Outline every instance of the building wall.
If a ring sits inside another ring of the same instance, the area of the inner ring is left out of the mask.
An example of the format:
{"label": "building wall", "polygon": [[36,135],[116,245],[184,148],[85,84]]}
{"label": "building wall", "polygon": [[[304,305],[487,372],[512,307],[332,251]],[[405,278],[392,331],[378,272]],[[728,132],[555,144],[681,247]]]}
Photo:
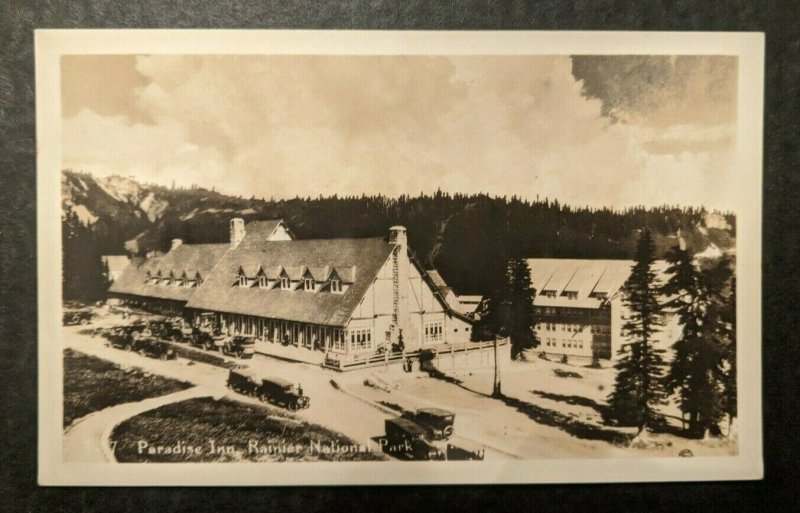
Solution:
{"label": "building wall", "polygon": [[[541,341],[540,350],[552,355],[564,355],[591,359],[595,350],[600,359],[615,359],[621,347],[628,342],[621,331],[630,311],[623,305],[621,298],[616,297],[609,302],[609,306],[597,309],[593,308],[537,307],[537,322],[536,331]],[[668,313],[664,315],[664,324],[654,338],[654,342],[659,348],[666,349],[680,336],[680,326],[675,315]]]}
{"label": "building wall", "polygon": [[[471,325],[461,319],[449,316],[446,310],[435,297],[428,283],[424,281],[419,271],[407,256],[398,260],[398,265],[403,266],[399,274],[407,281],[406,293],[400,294],[401,301],[405,298],[405,307],[400,309],[400,314],[398,328],[402,330],[403,342],[406,350],[412,351],[426,346],[431,346],[445,342],[456,343],[469,342],[471,335]],[[393,296],[394,262],[391,257],[383,266],[354,313],[348,326],[348,330],[370,328],[373,345],[372,352],[382,343],[396,343],[397,336],[393,330]]]}
{"label": "building wall", "polygon": [[611,327],[612,323],[612,308],[595,309],[591,308],[561,307],[537,307],[537,322],[536,331],[541,343],[540,350],[550,354],[591,358],[596,350],[600,358],[608,359],[612,357]]}

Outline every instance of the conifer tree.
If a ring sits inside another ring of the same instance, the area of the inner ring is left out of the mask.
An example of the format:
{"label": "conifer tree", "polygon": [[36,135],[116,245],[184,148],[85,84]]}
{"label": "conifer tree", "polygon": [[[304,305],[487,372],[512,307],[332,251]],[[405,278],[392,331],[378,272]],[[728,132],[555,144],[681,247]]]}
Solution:
{"label": "conifer tree", "polygon": [[658,288],[653,267],[655,247],[650,231],[644,228],[637,244],[635,263],[631,275],[623,288],[623,301],[629,313],[622,327],[627,342],[619,350],[619,359],[615,367],[617,371],[615,387],[608,399],[611,416],[620,424],[637,426],[640,433],[646,428],[651,428],[663,421],[663,417],[656,409],[665,403],[663,350],[654,347],[654,337],[662,323],[661,316],[661,307],[658,301]]}
{"label": "conifer tree", "polygon": [[671,276],[662,289],[663,295],[670,298],[665,306],[675,312],[682,328],[681,335],[672,347],[674,354],[666,380],[666,387],[671,392],[677,392],[680,408],[684,415],[688,415],[688,430],[692,435],[701,436],[708,430],[716,431],[722,412],[723,403],[721,382],[722,372],[722,349],[712,332],[718,324],[716,318],[718,309],[712,306],[712,302],[718,294],[715,283],[696,267],[689,252],[679,247],[673,247],[665,254],[669,265],[667,271]]}
{"label": "conifer tree", "polygon": [[[721,415],[728,414],[729,423],[737,414],[736,359],[736,297],[735,290],[736,284],[731,260],[726,256],[721,258],[702,272],[703,282],[707,292],[707,319],[705,325],[705,332],[708,339],[714,343],[716,349],[719,353],[720,363],[719,385],[721,389],[719,395]],[[719,431],[715,424],[714,431]]]}
{"label": "conifer tree", "polygon": [[533,303],[535,292],[532,286],[530,268],[525,258],[513,258],[508,261],[506,277],[506,286],[504,316],[503,323],[511,339],[511,353],[512,359],[516,359],[524,349],[532,348],[538,345],[535,330],[535,317]]}
{"label": "conifer tree", "polygon": [[85,301],[94,301],[103,297],[108,287],[108,270],[102,259],[96,239],[90,227],[83,224],[75,212],[69,209],[62,219],[62,294],[65,299],[73,299]]}
{"label": "conifer tree", "polygon": [[724,342],[723,349],[723,411],[728,417],[729,429],[731,421],[738,416],[737,385],[737,362],[736,313],[736,279],[733,275],[730,282],[730,294],[721,315],[721,321],[723,325]]}

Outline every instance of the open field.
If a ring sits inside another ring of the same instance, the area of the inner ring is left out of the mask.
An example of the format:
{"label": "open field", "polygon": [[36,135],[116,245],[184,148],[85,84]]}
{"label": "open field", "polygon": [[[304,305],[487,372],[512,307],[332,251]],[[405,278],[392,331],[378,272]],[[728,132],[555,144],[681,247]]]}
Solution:
{"label": "open field", "polygon": [[141,400],[168,394],[189,388],[189,383],[151,374],[138,368],[124,368],[114,363],[67,348],[64,353],[64,427],[68,426],[76,419],[114,405]]}
{"label": "open field", "polygon": [[326,428],[300,420],[290,415],[271,412],[263,408],[225,399],[216,401],[210,398],[200,398],[167,405],[134,417],[120,424],[112,433],[111,442],[117,460],[121,462],[220,462],[243,461],[363,461],[384,459],[366,447]]}

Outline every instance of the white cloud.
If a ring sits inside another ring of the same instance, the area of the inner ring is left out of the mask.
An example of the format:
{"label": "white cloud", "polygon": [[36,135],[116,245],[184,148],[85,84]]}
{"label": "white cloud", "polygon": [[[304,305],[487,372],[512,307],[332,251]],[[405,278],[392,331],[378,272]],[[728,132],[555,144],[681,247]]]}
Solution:
{"label": "white cloud", "polygon": [[598,206],[675,203],[731,208],[730,182],[732,145],[730,125],[653,127],[637,124],[612,124],[601,113],[601,101],[583,97],[568,57],[461,57],[450,59],[430,57],[155,57],[138,57],[137,68],[150,82],[136,91],[137,106],[154,125],[131,124],[125,117],[101,117],[88,110],[64,121],[64,167],[139,175],[143,180],[202,184],[237,194],[278,197],[385,193],[392,196],[437,190],[557,198],[563,203]]}

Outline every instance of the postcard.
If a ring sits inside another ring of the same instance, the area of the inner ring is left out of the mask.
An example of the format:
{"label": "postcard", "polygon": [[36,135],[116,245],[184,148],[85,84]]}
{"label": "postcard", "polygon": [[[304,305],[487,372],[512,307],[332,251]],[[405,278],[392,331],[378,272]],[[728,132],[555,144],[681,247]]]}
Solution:
{"label": "postcard", "polygon": [[108,486],[558,483],[761,479],[763,475],[761,417],[761,210],[764,37],[754,33],[105,30],[37,30],[39,481],[42,485]]}

